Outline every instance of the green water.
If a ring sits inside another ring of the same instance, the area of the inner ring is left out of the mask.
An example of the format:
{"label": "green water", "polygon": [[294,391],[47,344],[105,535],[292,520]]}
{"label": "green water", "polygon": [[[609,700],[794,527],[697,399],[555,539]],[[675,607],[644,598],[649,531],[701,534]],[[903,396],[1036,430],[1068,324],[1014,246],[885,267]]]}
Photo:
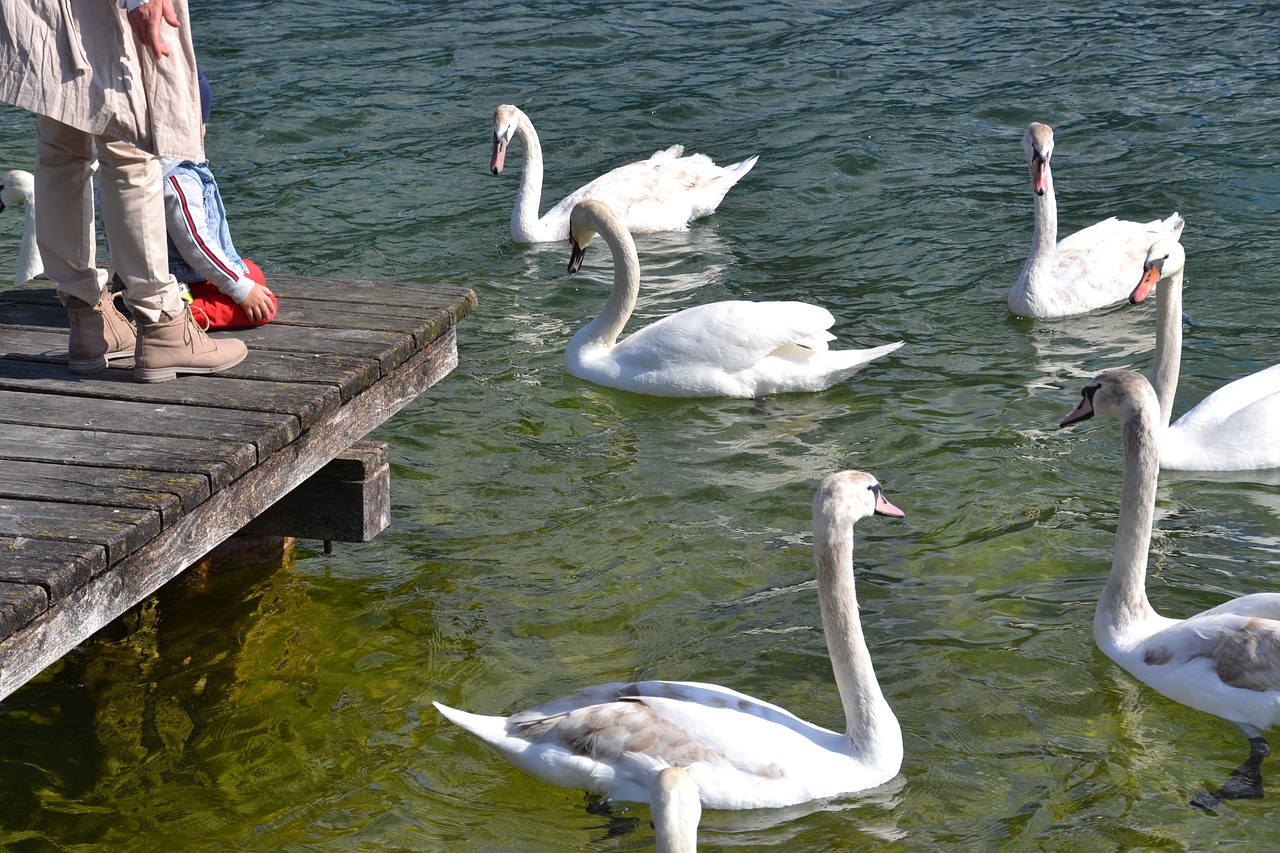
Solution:
{"label": "green water", "polygon": [[[771,700],[822,726],[843,725],[817,616],[809,536],[812,490],[827,472],[855,467],[876,473],[907,520],[868,519],[856,528],[859,595],[877,673],[905,731],[903,772],[884,789],[787,812],[705,813],[702,847],[798,851],[1271,849],[1280,830],[1273,796],[1202,816],[1185,803],[1204,784],[1219,784],[1244,755],[1244,739],[1228,724],[1170,702],[1128,678],[1092,646],[1091,614],[1110,560],[1119,487],[1119,431],[1110,420],[1057,431],[1088,376],[1105,367],[1148,367],[1155,306],[1123,307],[1052,323],[1011,318],[1003,302],[1031,241],[1031,197],[1019,139],[1032,119],[1056,127],[1054,171],[1064,233],[1110,215],[1143,220],[1178,210],[1187,218],[1186,340],[1179,412],[1225,381],[1280,361],[1276,322],[1280,23],[1267,3],[851,3],[821,10],[808,3],[229,3],[194,10],[197,49],[217,91],[208,143],[242,253],[281,273],[472,286],[481,308],[460,327],[461,367],[377,433],[393,452],[393,527],[372,543],[324,553],[307,541],[284,569],[180,580],[0,705],[0,832],[14,851],[92,850],[642,850],[653,846],[646,807],[628,806],[611,819],[587,813],[583,795],[532,781],[435,715],[431,700],[501,714],[598,682],[642,677],[713,681]],[[726,163],[758,152],[761,162],[714,215],[686,232],[639,239],[645,289],[635,323],[717,298],[802,299],[831,307],[841,345],[907,344],[830,392],[751,402],[649,400],[567,378],[560,363],[566,339],[601,306],[610,271],[602,249],[569,279],[567,246],[515,247],[507,230],[519,166],[496,178],[487,172],[491,110],[504,101],[522,105],[539,129],[548,160],[545,206],[605,169],[679,141]],[[1182,616],[1243,593],[1276,589],[1280,477],[1162,477],[1149,585],[1157,609]],[[1,108],[0,166],[30,168],[34,121]],[[10,268],[19,228],[0,215],[0,272]]]}

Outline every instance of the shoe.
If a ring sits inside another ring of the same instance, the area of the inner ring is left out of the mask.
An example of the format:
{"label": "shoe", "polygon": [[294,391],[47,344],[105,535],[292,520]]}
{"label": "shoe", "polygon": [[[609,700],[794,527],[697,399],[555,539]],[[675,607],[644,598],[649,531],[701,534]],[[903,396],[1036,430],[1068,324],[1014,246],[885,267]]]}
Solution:
{"label": "shoe", "polygon": [[134,377],[137,381],[150,383],[174,380],[178,374],[209,374],[226,370],[241,363],[247,355],[247,347],[242,341],[233,338],[211,339],[196,321],[188,305],[184,305],[182,313],[174,318],[150,322],[140,320],[135,355]]}
{"label": "shoe", "polygon": [[62,294],[61,298],[67,308],[70,325],[68,349],[68,362],[70,370],[77,374],[88,374],[106,369],[110,359],[131,356],[135,353],[136,336],[133,324],[116,308],[114,295],[109,288],[104,288],[97,304],[91,305],[76,297]]}

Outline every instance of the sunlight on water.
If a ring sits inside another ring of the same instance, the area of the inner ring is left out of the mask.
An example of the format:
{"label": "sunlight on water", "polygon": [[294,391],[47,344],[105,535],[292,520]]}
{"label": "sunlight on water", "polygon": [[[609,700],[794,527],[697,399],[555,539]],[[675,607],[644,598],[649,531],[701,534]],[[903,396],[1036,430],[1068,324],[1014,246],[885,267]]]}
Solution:
{"label": "sunlight on water", "polygon": [[[1058,431],[1087,378],[1105,367],[1148,368],[1155,306],[1118,307],[1052,323],[1010,317],[1004,301],[1028,250],[1033,215],[1020,139],[1029,120],[1052,123],[1061,232],[1113,215],[1145,220],[1177,210],[1187,218],[1186,340],[1178,412],[1224,382],[1277,361],[1275,84],[1280,26],[1265,5],[1141,4],[873,3],[822,8],[796,3],[300,3],[282,7],[231,1],[195,9],[196,46],[216,91],[208,148],[231,209],[237,246],[271,272],[474,287],[481,306],[459,329],[461,367],[375,434],[392,447],[394,526],[371,543],[323,552],[308,541],[284,567],[180,579],[0,705],[0,843],[13,850],[651,850],[648,807],[624,804],[609,817],[587,812],[585,796],[529,779],[436,715],[431,700],[498,715],[609,679],[662,678],[718,682],[773,701],[824,727],[844,725],[818,619],[810,539],[812,490],[824,475],[850,466],[874,472],[907,519],[866,519],[855,531],[859,600],[878,676],[904,728],[903,773],[883,789],[781,812],[705,813],[700,839],[704,849],[779,850],[1270,849],[1279,830],[1270,799],[1198,815],[1185,802],[1240,763],[1246,744],[1232,726],[1170,702],[1133,681],[1093,648],[1091,614],[1112,555],[1121,439],[1110,421]],[[714,215],[685,232],[640,237],[643,294],[631,329],[678,309],[718,299],[805,299],[831,308],[839,347],[907,344],[829,392],[753,400],[648,400],[567,378],[560,363],[567,339],[604,305],[611,271],[603,246],[570,278],[567,245],[513,246],[508,235],[520,156],[498,178],[487,172],[492,108],[516,102],[538,126],[548,163],[543,209],[598,173],[677,142],[726,164],[756,153],[761,161]],[[1183,616],[1234,595],[1276,588],[1280,480],[1265,475],[1161,478],[1149,586],[1157,610]],[[0,169],[31,167],[34,120],[0,108]],[[0,214],[0,282],[15,255],[21,225]]]}

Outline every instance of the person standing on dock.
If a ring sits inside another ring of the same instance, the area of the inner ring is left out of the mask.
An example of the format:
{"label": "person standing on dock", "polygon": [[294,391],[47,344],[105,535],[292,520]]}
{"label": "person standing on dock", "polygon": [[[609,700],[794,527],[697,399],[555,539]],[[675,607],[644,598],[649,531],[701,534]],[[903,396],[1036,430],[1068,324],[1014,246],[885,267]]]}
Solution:
{"label": "person standing on dock", "polygon": [[[169,270],[160,155],[203,159],[195,58],[185,0],[76,0],[0,0],[0,100],[37,113],[35,184],[37,241],[47,273],[69,313],[69,366],[74,373],[91,373],[106,368],[109,359],[134,355],[134,379],[145,382],[168,381],[180,373],[214,373],[238,365],[248,353],[242,340],[209,338],[196,322]],[[92,173],[101,165],[99,195],[104,227],[116,273],[125,285],[125,300],[137,323],[137,331],[116,308],[106,272],[96,267]]]}

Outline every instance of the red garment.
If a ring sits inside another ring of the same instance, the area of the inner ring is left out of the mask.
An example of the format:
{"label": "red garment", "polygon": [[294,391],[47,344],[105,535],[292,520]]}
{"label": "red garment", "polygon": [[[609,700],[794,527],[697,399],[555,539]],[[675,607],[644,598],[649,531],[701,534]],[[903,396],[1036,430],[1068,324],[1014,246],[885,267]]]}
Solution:
{"label": "red garment", "polygon": [[243,259],[248,269],[247,276],[265,289],[272,302],[272,310],[269,316],[258,322],[250,321],[243,308],[232,299],[218,290],[216,286],[207,281],[188,283],[192,298],[191,306],[197,320],[203,324],[207,318],[206,330],[220,330],[252,327],[268,323],[276,316],[278,305],[276,296],[266,285],[264,275],[259,267],[250,259]]}

